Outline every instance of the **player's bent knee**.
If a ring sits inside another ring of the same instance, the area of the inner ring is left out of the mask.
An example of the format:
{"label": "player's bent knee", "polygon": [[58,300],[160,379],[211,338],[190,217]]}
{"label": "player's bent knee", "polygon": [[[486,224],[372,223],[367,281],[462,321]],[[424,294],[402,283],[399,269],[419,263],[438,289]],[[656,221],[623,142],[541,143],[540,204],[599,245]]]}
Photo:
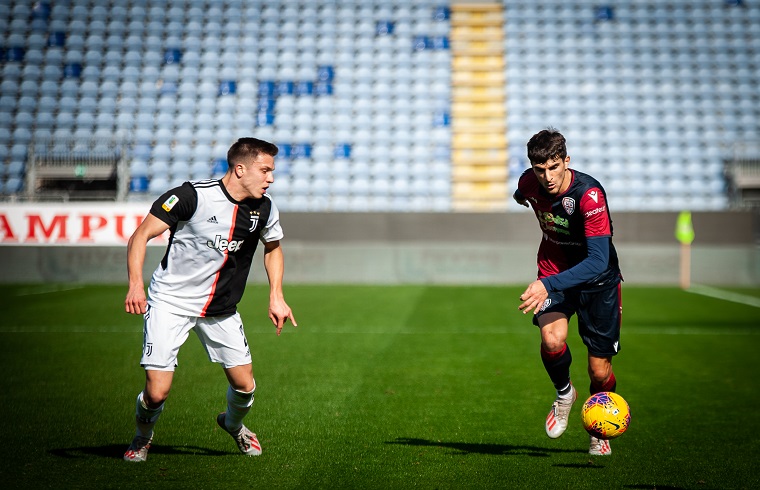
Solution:
{"label": "player's bent knee", "polygon": [[230,385],[227,392],[227,399],[231,406],[236,406],[241,407],[250,408],[254,402],[255,386],[253,390],[244,392],[234,388]]}
{"label": "player's bent knee", "polygon": [[604,385],[609,378],[609,375],[604,373],[596,372],[591,372],[590,375],[591,382],[595,385]]}
{"label": "player's bent knee", "polygon": [[555,337],[550,337],[546,338],[542,338],[541,349],[543,352],[550,353],[557,353],[561,352],[565,349],[566,343],[564,339],[560,339]]}
{"label": "player's bent knee", "polygon": [[566,345],[566,335],[547,329],[542,329],[541,336],[542,349],[547,352],[558,352],[563,350]]}
{"label": "player's bent knee", "polygon": [[240,380],[237,380],[237,383],[230,383],[231,388],[236,391],[242,393],[249,393],[253,394],[256,389],[256,383],[254,378],[252,378],[245,382],[240,382]]}
{"label": "player's bent knee", "polygon": [[255,390],[256,385],[252,369],[250,365],[243,366],[224,367],[225,373],[232,388],[241,392],[251,392]]}
{"label": "player's bent knee", "polygon": [[602,364],[593,366],[590,365],[588,370],[591,383],[591,392],[593,393],[603,391],[615,391],[616,383],[616,379],[611,364]]}
{"label": "player's bent knee", "polygon": [[165,402],[168,397],[168,390],[164,391],[155,391],[143,390],[143,400],[148,408],[156,408],[160,406]]}
{"label": "player's bent knee", "polygon": [[251,397],[256,390],[256,386],[255,379],[252,378],[250,384],[247,385],[241,390],[240,391],[248,393],[251,393]]}

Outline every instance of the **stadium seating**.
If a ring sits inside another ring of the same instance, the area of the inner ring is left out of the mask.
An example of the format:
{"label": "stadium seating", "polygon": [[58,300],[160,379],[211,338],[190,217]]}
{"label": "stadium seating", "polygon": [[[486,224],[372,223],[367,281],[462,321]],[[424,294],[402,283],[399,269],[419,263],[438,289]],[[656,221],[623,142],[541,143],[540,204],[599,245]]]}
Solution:
{"label": "stadium seating", "polygon": [[[557,2],[563,8],[561,39],[542,38],[536,31],[546,10],[536,9],[533,2],[511,2],[505,13],[505,28],[518,43],[506,41],[509,141],[526,141],[538,126],[552,125],[565,130],[574,167],[592,170],[613,191],[610,198],[615,209],[640,209],[642,205],[654,210],[687,208],[696,209],[721,209],[727,206],[722,162],[731,158],[734,143],[760,137],[758,106],[737,104],[737,91],[751,70],[758,77],[757,35],[752,33],[760,13],[756,8],[728,6],[720,2],[706,1],[667,5],[657,2],[611,3],[602,17],[589,18],[590,5],[576,2]],[[523,154],[511,151],[511,182],[518,177],[518,169],[527,167]],[[549,67],[558,68],[560,84],[550,82],[541,89],[538,81]],[[736,69],[744,63],[731,59],[734,54],[751,66],[739,76]],[[700,110],[700,103],[721,103],[722,109]],[[630,184],[634,176],[652,184],[644,186]],[[676,185],[657,185],[669,181]],[[511,103],[524,100],[516,107]],[[720,113],[733,115],[721,118]]]}
{"label": "stadium seating", "polygon": [[[117,134],[129,148],[132,195],[148,199],[179,179],[206,178],[224,170],[215,166],[236,138],[249,135],[272,140],[281,148],[273,193],[283,209],[310,211],[448,211],[452,209],[451,129],[452,57],[449,48],[451,8],[445,0],[369,0],[358,2],[327,0],[71,0],[66,2],[9,0],[0,7],[5,29],[0,35],[2,62],[0,73],[0,196],[21,192],[27,148],[36,138]],[[573,167],[591,172],[605,184],[615,210],[725,209],[729,206],[722,168],[736,142],[760,139],[760,7],[749,1],[737,6],[716,0],[665,3],[657,1],[590,3],[584,0],[511,0],[503,4],[503,70],[506,98],[507,181],[511,189],[527,164],[523,145],[533,133],[550,125],[566,134]],[[555,35],[547,37],[544,25],[548,15],[557,22]]]}

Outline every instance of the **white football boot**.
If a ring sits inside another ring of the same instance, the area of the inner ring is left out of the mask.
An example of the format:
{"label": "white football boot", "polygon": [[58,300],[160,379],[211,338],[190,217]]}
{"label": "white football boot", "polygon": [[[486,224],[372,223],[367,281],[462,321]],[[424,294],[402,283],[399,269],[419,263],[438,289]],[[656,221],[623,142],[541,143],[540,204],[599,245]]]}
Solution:
{"label": "white football boot", "polygon": [[250,456],[257,456],[262,454],[262,449],[255,433],[252,432],[243,424],[237,433],[230,432],[225,425],[226,412],[222,412],[217,417],[217,424],[234,438],[240,451],[244,454]]}
{"label": "white football boot", "polygon": [[135,436],[132,442],[122,458],[126,461],[133,462],[145,462],[152,442],[153,435],[151,432],[151,436],[148,438],[139,435]]}
{"label": "white football boot", "polygon": [[548,437],[555,439],[561,436],[567,428],[570,411],[573,404],[577,398],[577,391],[571,383],[571,396],[566,398],[558,396],[555,400],[550,411],[547,416],[545,427]]}
{"label": "white football boot", "polygon": [[592,455],[602,456],[606,456],[611,454],[611,449],[609,441],[610,440],[600,439],[593,436],[590,436],[590,443],[589,454]]}

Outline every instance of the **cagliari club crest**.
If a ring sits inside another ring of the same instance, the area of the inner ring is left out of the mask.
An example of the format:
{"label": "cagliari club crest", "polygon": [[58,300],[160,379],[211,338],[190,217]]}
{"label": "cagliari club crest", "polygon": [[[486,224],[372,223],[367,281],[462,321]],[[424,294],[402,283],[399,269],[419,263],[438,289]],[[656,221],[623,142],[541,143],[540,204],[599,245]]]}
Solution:
{"label": "cagliari club crest", "polygon": [[569,197],[564,197],[562,200],[562,204],[565,210],[568,214],[568,215],[572,215],[575,209],[575,201],[573,198]]}

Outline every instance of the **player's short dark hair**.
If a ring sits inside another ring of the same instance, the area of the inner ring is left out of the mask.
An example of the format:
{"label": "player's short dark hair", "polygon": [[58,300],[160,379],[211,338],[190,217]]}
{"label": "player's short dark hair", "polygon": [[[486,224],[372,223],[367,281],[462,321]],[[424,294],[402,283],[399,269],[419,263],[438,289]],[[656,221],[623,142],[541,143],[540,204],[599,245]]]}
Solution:
{"label": "player's short dark hair", "polygon": [[227,160],[230,167],[243,160],[256,160],[262,153],[273,157],[277,155],[278,151],[278,147],[272,143],[251,137],[244,137],[237,140],[229,149],[227,155]]}
{"label": "player's short dark hair", "polygon": [[566,141],[564,137],[558,130],[550,127],[535,134],[529,141],[527,145],[528,158],[532,165],[545,163],[549,160],[557,158],[564,160],[567,156]]}

